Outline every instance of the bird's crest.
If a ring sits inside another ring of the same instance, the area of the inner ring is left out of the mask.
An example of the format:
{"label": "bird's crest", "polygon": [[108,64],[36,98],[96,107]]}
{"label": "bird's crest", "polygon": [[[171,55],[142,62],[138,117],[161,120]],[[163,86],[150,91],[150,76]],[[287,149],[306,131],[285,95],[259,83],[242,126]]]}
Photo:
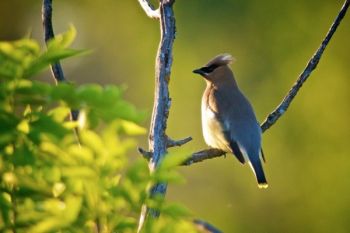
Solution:
{"label": "bird's crest", "polygon": [[208,62],[206,66],[208,67],[213,65],[218,66],[227,65],[233,63],[235,60],[230,54],[226,53],[225,54],[221,54],[215,57],[210,61]]}

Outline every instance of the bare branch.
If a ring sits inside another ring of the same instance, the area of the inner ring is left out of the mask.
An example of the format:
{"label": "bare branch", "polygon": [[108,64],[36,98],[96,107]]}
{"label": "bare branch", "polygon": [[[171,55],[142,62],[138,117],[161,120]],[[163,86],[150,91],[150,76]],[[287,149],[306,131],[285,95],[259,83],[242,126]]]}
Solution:
{"label": "bare branch", "polygon": [[148,160],[148,161],[152,158],[153,154],[152,152],[147,151],[140,147],[137,148],[137,149],[140,154],[147,160]]}
{"label": "bare branch", "polygon": [[223,156],[228,152],[226,152],[219,149],[211,148],[209,149],[203,150],[195,153],[191,155],[191,157],[185,161],[182,165],[191,165],[194,163],[196,163],[201,162],[205,160]]}
{"label": "bare branch", "polygon": [[181,146],[191,141],[192,139],[192,137],[187,137],[183,139],[178,140],[174,140],[168,137],[167,140],[167,146],[168,148],[172,147]]}
{"label": "bare branch", "polygon": [[152,5],[148,0],[138,0],[141,6],[147,15],[147,16],[151,18],[158,19],[160,18],[160,14],[159,9],[155,9]]}
{"label": "bare branch", "polygon": [[196,219],[193,221],[195,225],[196,225],[198,229],[210,233],[222,233],[222,231],[221,231],[209,223],[202,220]]}
{"label": "bare branch", "polygon": [[[155,91],[155,95],[149,138],[149,151],[153,154],[149,164],[150,171],[153,172],[157,168],[164,157],[167,153],[168,139],[166,135],[167,121],[171,103],[168,86],[169,84],[172,61],[172,51],[175,34],[175,19],[172,5],[173,7],[174,0],[160,0],[160,19],[161,37],[156,60]],[[156,218],[159,216],[159,212],[144,205],[141,211],[140,219],[138,228],[138,232],[140,232],[144,223],[149,216]],[[151,197],[158,196],[165,196],[167,188],[167,183],[156,183],[150,190]]]}
{"label": "bare branch", "polygon": [[[179,147],[191,141],[192,139],[192,137],[187,137],[183,139],[178,140],[174,140],[168,137],[167,138],[166,144],[167,148],[174,147],[178,146]],[[144,149],[138,146],[137,151],[149,162],[153,155],[153,153]]]}
{"label": "bare branch", "polygon": [[262,130],[263,132],[270,128],[287,110],[292,101],[297,94],[300,89],[305,81],[307,80],[311,73],[317,66],[325,49],[332,37],[340,23],[344,17],[348,8],[350,3],[349,0],[346,0],[335,20],[331,26],[327,34],[317,51],[309,61],[305,69],[300,75],[295,83],[283,100],[279,105],[273,112],[269,114],[265,120],[261,125]]}
{"label": "bare branch", "polygon": [[[167,138],[167,148],[178,146],[181,146],[191,141],[192,139],[192,137],[187,137],[183,139],[177,140],[173,140],[168,137]],[[140,147],[137,148],[137,149],[140,154],[147,160],[149,161],[152,158],[153,154],[153,153],[144,149]]]}
{"label": "bare branch", "polygon": [[[52,0],[43,0],[42,7],[42,19],[44,31],[44,37],[46,44],[52,39],[55,37],[52,24]],[[64,82],[68,81],[65,78],[62,67],[59,61],[55,63],[51,64],[51,70],[56,84],[59,82]],[[78,110],[73,110],[72,108],[71,113],[71,119],[75,122],[78,118],[79,112]]]}

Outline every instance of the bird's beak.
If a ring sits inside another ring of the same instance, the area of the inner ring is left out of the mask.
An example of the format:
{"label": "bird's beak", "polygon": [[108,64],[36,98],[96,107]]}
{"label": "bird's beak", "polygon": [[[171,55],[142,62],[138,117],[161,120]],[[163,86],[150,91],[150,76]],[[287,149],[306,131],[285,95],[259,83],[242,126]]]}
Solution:
{"label": "bird's beak", "polygon": [[193,70],[193,73],[202,75],[203,77],[205,74],[205,72],[200,68],[201,69],[197,69]]}

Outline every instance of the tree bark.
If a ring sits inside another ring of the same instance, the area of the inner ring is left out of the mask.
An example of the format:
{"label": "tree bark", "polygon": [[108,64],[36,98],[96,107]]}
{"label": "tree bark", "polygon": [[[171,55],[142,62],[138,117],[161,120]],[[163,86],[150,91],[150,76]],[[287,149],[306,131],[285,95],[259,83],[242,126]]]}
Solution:
{"label": "tree bark", "polygon": [[[166,155],[168,146],[168,138],[166,134],[167,122],[171,101],[169,94],[169,90],[168,86],[170,78],[172,61],[172,50],[175,37],[175,19],[173,9],[174,0],[160,0],[160,7],[159,5],[161,38],[156,59],[155,74],[155,93],[153,110],[149,136],[149,150],[152,154],[149,164],[150,172],[154,172]],[[155,217],[159,217],[159,211],[153,209],[149,209],[145,204],[142,208],[139,225],[139,232],[148,216]],[[167,190],[167,183],[156,183],[150,190],[151,197],[159,195],[164,197]],[[149,3],[148,6],[152,6]]]}

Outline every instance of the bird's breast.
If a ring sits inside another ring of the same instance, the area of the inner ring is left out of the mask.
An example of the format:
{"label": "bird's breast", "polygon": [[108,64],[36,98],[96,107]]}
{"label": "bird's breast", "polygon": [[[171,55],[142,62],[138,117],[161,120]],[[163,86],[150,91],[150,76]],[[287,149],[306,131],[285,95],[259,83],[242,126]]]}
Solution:
{"label": "bird's breast", "polygon": [[202,103],[202,126],[203,136],[205,141],[208,146],[230,152],[229,144],[225,138],[222,127],[222,125],[219,121],[215,112],[214,113],[206,103]]}

